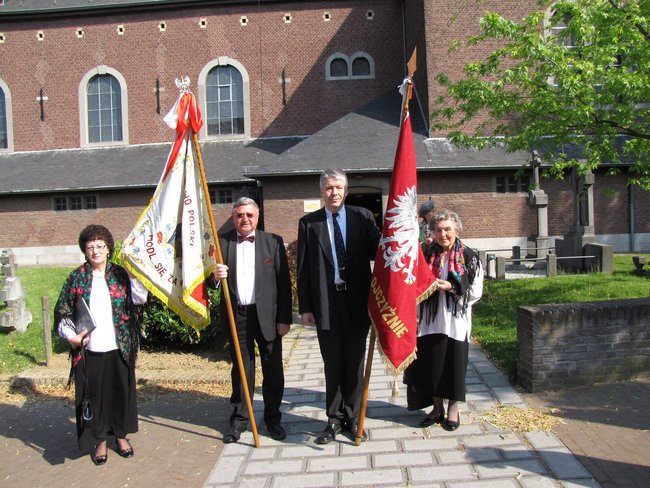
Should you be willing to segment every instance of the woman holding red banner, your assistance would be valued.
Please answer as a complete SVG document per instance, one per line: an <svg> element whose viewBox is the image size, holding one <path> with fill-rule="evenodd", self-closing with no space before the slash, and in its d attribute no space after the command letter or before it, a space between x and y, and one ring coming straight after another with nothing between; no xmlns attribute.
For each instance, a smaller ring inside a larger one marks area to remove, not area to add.
<svg viewBox="0 0 650 488"><path fill-rule="evenodd" d="M148 291L136 279L131 279L124 268L109 261L109 256L113 253L114 243L110 230L101 225L89 225L82 230L79 236L79 246L86 259L85 263L71 272L63 286L54 311L54 316L59 335L68 341L72 349L74 379L75 383L75 400L78 442L80 450L92 449L91 458L95 465L104 465L107 460L107 435L115 435L118 455L127 458L132 457L134 452L126 435L138 431L135 379L135 362L139 338L139 326L133 305L145 303ZM79 331L83 320L91 324L87 330Z"/></svg>
<svg viewBox="0 0 650 488"><path fill-rule="evenodd" d="M438 423L446 430L454 431L461 425L457 402L465 400L465 377L467 368L469 339L471 334L471 307L482 296L483 272L477 253L463 243L458 236L462 229L462 224L457 214L448 210L442 210L434 215L429 224L434 236L435 243L425 251L425 256L438 284L437 291L420 305L419 314L417 348L417 358L405 372L404 380L407 385L408 410L423 409L433 405L433 410L425 416L420 425L426 427ZM444 398L448 400L447 414L445 419Z"/></svg>

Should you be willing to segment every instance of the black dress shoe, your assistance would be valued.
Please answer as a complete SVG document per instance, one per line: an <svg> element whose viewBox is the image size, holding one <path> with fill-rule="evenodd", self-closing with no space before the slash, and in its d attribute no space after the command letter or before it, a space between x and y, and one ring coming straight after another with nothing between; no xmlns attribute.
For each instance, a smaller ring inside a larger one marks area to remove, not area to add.
<svg viewBox="0 0 650 488"><path fill-rule="evenodd" d="M323 431L316 437L315 442L317 444L328 444L332 442L336 437L336 436L342 432L342 427L338 424L328 424L324 431Z"/></svg>
<svg viewBox="0 0 650 488"><path fill-rule="evenodd" d="M456 421L449 421L447 418L442 424L443 429L447 431L454 431L459 428L460 422L460 415L458 415L458 420Z"/></svg>
<svg viewBox="0 0 650 488"><path fill-rule="evenodd" d="M352 422L348 424L348 426L347 430L351 436L352 440L356 440L359 427L357 422ZM361 440L362 442L367 440L368 438L367 432L364 428L363 430Z"/></svg>
<svg viewBox="0 0 650 488"><path fill-rule="evenodd" d="M280 424L276 424L274 425L268 426L268 431L272 439L277 440L284 440L286 437L286 432L284 428Z"/></svg>
<svg viewBox="0 0 650 488"><path fill-rule="evenodd" d="M436 415L432 416L428 415L424 417L424 419L420 422L420 426L423 427L428 427L435 424L442 424L444 420L445 416L445 414L444 407L441 412Z"/></svg>
<svg viewBox="0 0 650 488"><path fill-rule="evenodd" d="M230 431L226 434L225 434L223 438L223 442L227 444L236 442L240 439L241 435L246 429L242 427L232 427Z"/></svg>
<svg viewBox="0 0 650 488"><path fill-rule="evenodd" d="M134 456L134 451L128 440L126 440L128 447L123 449L119 447L119 443L118 446L117 451L120 456L124 458L130 458Z"/></svg>
<svg viewBox="0 0 650 488"><path fill-rule="evenodd" d="M97 446L96 445L91 455L91 459L94 464L98 466L100 466L106 464L107 460L107 453L106 453L102 455L98 455L96 454L97 450Z"/></svg>

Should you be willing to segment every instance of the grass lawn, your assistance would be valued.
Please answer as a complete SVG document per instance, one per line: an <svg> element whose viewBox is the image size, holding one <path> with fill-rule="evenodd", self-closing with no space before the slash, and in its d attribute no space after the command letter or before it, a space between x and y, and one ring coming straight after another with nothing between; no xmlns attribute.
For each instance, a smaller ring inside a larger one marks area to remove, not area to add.
<svg viewBox="0 0 650 488"><path fill-rule="evenodd" d="M0 332L0 374L15 373L45 362L45 358L41 296L49 297L51 311L53 309L64 281L73 268L36 268L18 267L18 275L26 292L26 304L32 315L32 322L27 328L26 333L10 332ZM68 351L68 346L53 333L52 345L54 353ZM50 321L53 321L52 312L50 312Z"/></svg>
<svg viewBox="0 0 650 488"><path fill-rule="evenodd" d="M487 355L500 366L512 381L516 376L517 348L516 325L516 309L521 305L648 297L650 289L650 279L632 274L634 267L630 255L615 255L613 275L601 274L561 275L551 278L540 278L505 281L486 280L483 297L473 310L473 336ZM43 363L45 359L41 307L41 296L48 296L53 308L64 281L72 268L28 268L18 268L18 274L27 292L27 305L33 316L33 321L25 333L0 333L0 374L15 373ZM53 348L55 353L67 351L67 345L53 333Z"/></svg>
<svg viewBox="0 0 650 488"><path fill-rule="evenodd" d="M614 255L614 274L597 273L576 275L559 275L555 277L525 279L504 281L486 280L482 299L473 307L473 336L484 352L502 368L512 382L516 377L516 366L518 354L517 333L517 307L523 305L561 303L629 298L648 298L650 289L650 279L633 274L632 255Z"/></svg>

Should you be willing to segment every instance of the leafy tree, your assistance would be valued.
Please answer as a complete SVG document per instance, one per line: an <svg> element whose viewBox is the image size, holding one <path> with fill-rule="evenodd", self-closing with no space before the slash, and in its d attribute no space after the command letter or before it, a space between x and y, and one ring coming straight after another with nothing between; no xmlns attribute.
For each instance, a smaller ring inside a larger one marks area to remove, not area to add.
<svg viewBox="0 0 650 488"><path fill-rule="evenodd" d="M483 60L466 64L462 80L452 80L443 73L436 76L446 93L434 102L431 128L447 132L448 138L457 146L482 148L502 144L510 151L542 148L546 160L552 164L550 172L560 178L569 167L593 170L604 164L614 164L611 171L618 171L621 163L630 164L630 181L650 190L650 0L562 0L554 2L540 1L541 10L532 13L518 23L495 13L488 13L481 18L479 34L464 41L471 46L497 41L499 46ZM567 149L580 147L579 155Z"/></svg>

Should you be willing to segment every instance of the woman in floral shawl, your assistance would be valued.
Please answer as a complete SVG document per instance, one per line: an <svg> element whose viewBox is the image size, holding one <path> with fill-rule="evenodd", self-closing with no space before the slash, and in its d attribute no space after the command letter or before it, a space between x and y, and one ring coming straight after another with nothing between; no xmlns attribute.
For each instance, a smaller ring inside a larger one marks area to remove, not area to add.
<svg viewBox="0 0 650 488"><path fill-rule="evenodd" d="M435 214L429 223L434 234L435 244L426 250L425 255L438 284L437 291L420 305L417 346L417 358L405 372L404 380L407 385L407 400L409 410L423 409L433 405L433 410L425 416L420 425L425 427L438 423L445 429L451 431L456 430L460 424L458 401L465 401L465 380L468 358L468 345L471 332L471 308L482 296L483 272L476 253L457 238L462 229L462 224L456 212L444 210ZM445 419L444 399L448 399L447 416Z"/></svg>
<svg viewBox="0 0 650 488"><path fill-rule="evenodd" d="M118 454L124 457L132 457L134 452L126 436L138 430L134 367L139 337L139 326L133 305L146 302L147 292L138 281L130 279L126 270L108 260L114 249L114 242L111 234L106 227L99 225L89 225L80 232L79 245L86 258L86 262L70 273L62 289L55 308L54 316L59 335L71 343L75 384L75 400L78 443L81 450L93 449L91 457L96 466L105 464L107 459L107 437L115 434ZM81 296L88 303L96 328L90 333L85 332L77 334L73 320L76 305ZM82 400L90 399L92 414L83 415Z"/></svg>

